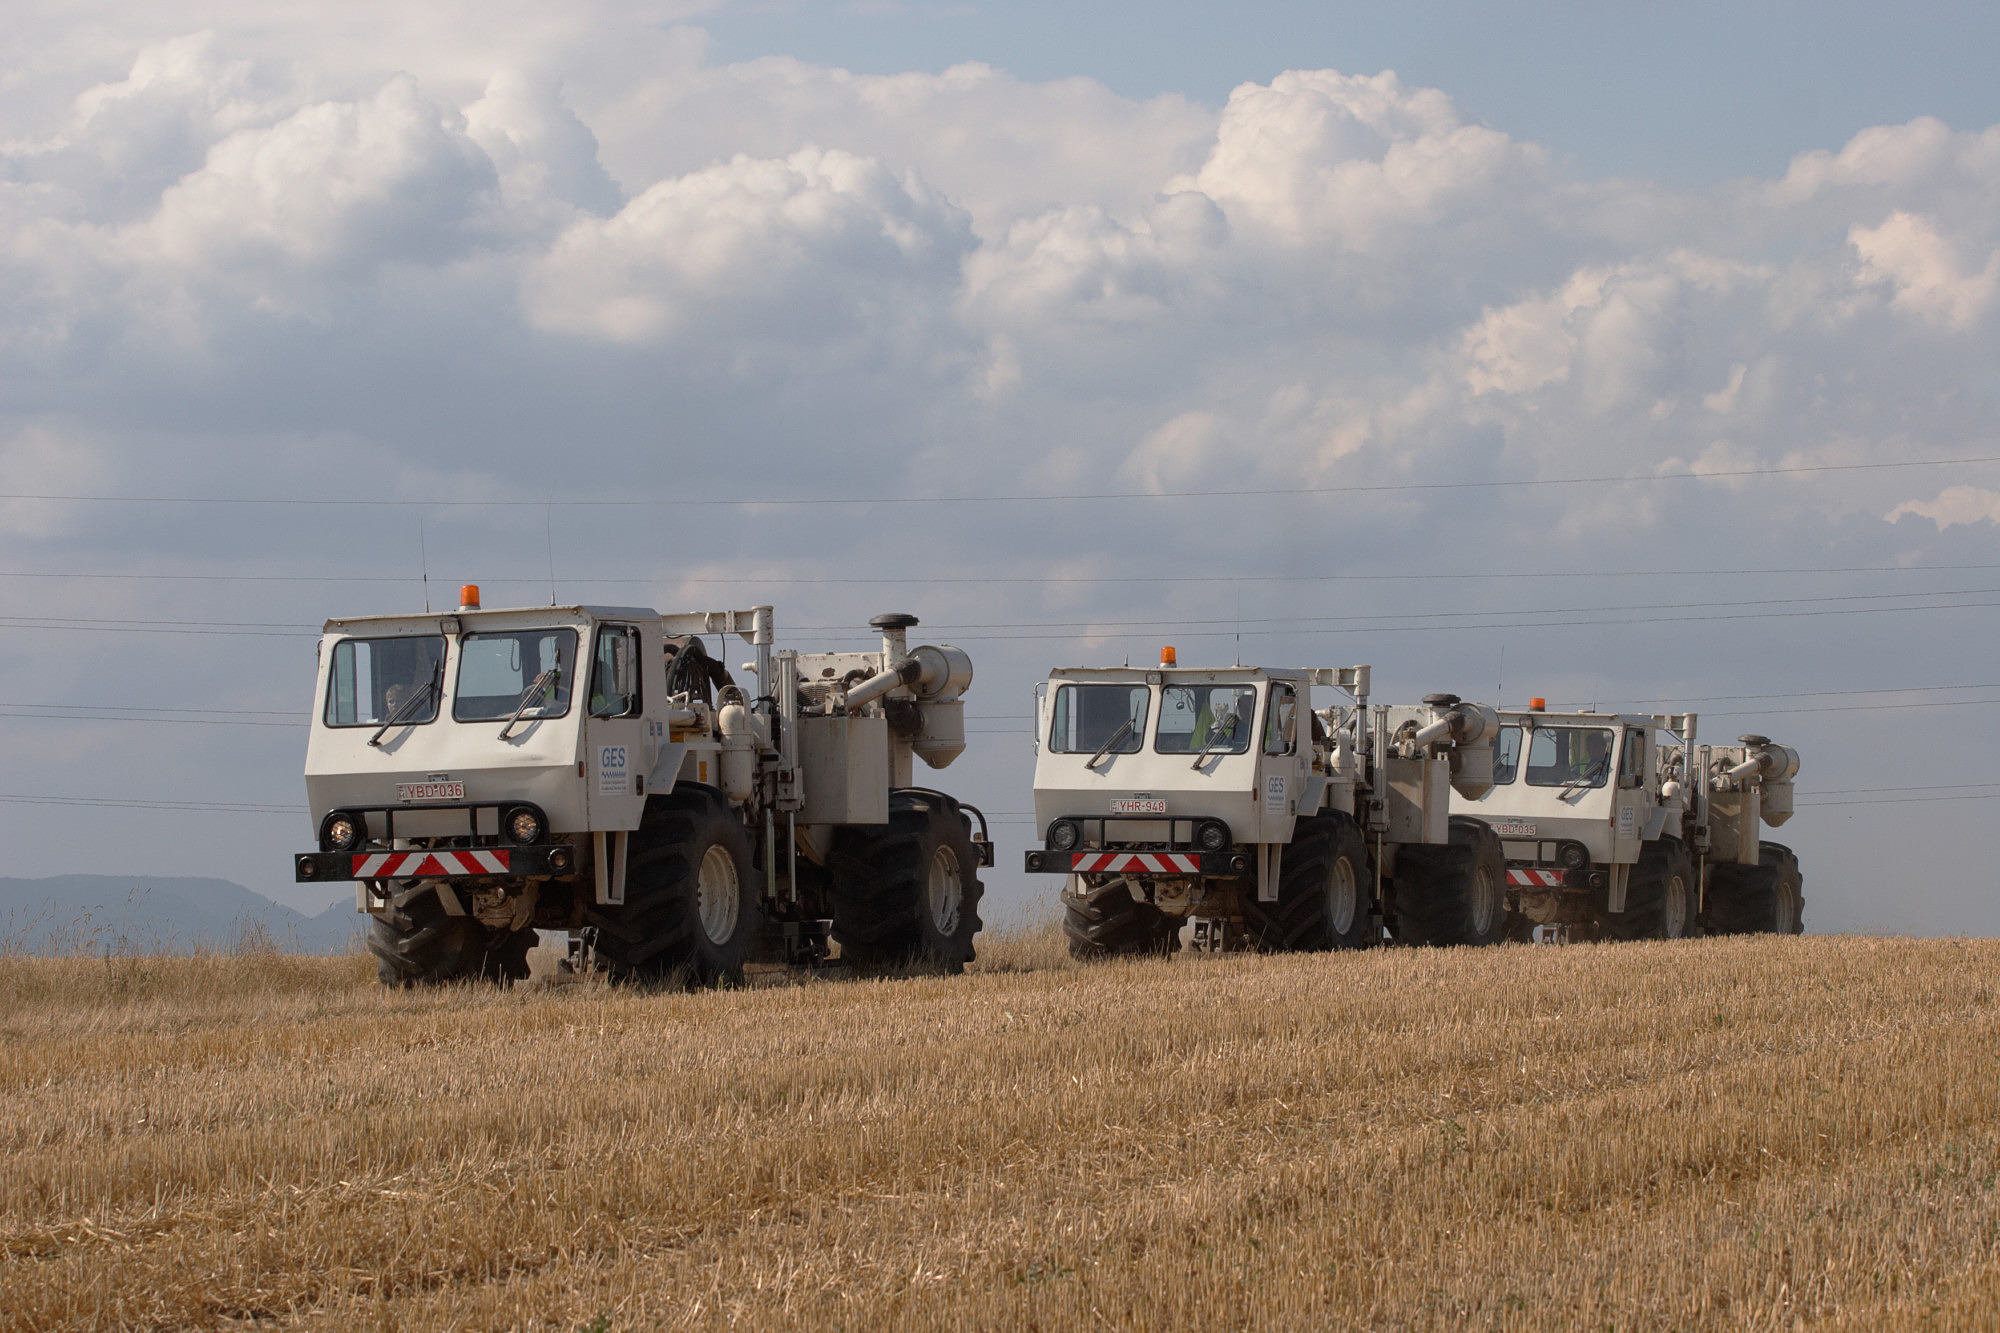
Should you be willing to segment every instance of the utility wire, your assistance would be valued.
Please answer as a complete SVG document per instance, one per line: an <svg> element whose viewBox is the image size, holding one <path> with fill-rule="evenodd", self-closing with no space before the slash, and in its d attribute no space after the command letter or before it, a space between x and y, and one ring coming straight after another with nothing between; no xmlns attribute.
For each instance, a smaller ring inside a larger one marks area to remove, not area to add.
<svg viewBox="0 0 2000 1333"><path fill-rule="evenodd" d="M1488 608L1474 611L1390 613L1253 619L1246 624L1286 626L1340 623L1345 630L1292 631L1300 633L1356 632L1373 633L1425 628L1530 629L1540 624L1505 621L1463 626L1410 626L1407 621L1639 611L1822 605L1829 603L2000 595L2000 587L1874 594L1850 594L1726 601L1529 608L1513 611ZM318 637L320 631L300 622L243 622L70 617L0 616L0 627L24 629L115 629L136 632L187 633L252 633ZM1236 629L1203 630L1196 627L1215 624L1214 619L1122 621L941 623L927 627L932 632L1070 629L1074 634L1005 634L1006 639L1105 637L1140 632L1174 633L1194 637L1231 636ZM1543 622L1547 624L1624 624L1812 615L1853 614L1991 607L1997 603L1945 603L1934 606L1875 606L1803 611L1758 611L1753 616L1722 614L1580 622ZM830 634L856 638L873 637L850 625L803 625L789 627L789 632ZM1252 629L1252 633L1272 634L1286 631ZM1366 622L1391 621L1386 627Z"/></svg>
<svg viewBox="0 0 2000 1333"><path fill-rule="evenodd" d="M946 586L1142 584L1182 585L1267 583L1272 584L1434 581L1544 581L1557 579L1809 576L1880 573L1895 574L1994 571L2000 564L1956 564L1948 565L1874 565L1801 567L1602 570L1408 572L1400 573L1137 575L899 576L798 577L771 575L684 575L643 578L566 578L574 585L663 587L681 584L768 586ZM248 582L421 585L417 576L144 573L120 571L15 571L0 571L0 578L129 581ZM479 579L483 586L542 585L547 576L485 576Z"/></svg>
<svg viewBox="0 0 2000 1333"><path fill-rule="evenodd" d="M600 499L398 499L350 497L243 497L53 493L0 493L0 500L93 503L142 503L234 506L452 508L793 507L1014 503L1021 502L1205 499L1336 494L1370 494L1530 488L1809 475L2000 463L2000 455L1957 458L1837 464L1803 464L1708 471L1684 471L1553 478L1530 478L1139 492L1106 492L849 498L843 497L663 497Z"/></svg>
<svg viewBox="0 0 2000 1333"><path fill-rule="evenodd" d="M202 802L149 798L105 798L62 795L14 794L0 794L0 803L38 804L141 809L175 810L230 813L286 814L296 816L308 813L304 805L287 806L263 803Z"/></svg>

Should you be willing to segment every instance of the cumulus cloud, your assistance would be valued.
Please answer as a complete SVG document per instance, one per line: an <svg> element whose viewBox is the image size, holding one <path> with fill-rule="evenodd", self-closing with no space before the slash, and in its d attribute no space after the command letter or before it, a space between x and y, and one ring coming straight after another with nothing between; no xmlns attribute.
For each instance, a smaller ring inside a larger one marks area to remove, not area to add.
<svg viewBox="0 0 2000 1333"><path fill-rule="evenodd" d="M1448 96L1439 90L1407 87L1391 72L1362 77L1324 70L1286 72L1267 84L1238 87L1224 110L1214 146L1199 171L1176 185L1201 190L1245 226L1261 227L1289 243L1329 242L1343 249L1380 250L1429 229L1458 229L1497 204L1545 184L1546 155L1540 148L1466 121Z"/></svg>
<svg viewBox="0 0 2000 1333"><path fill-rule="evenodd" d="M631 343L721 326L740 333L757 326L800 338L824 334L855 319L900 318L900 306L932 307L956 284L958 259L972 242L964 216L915 176L899 178L878 161L809 147L780 160L736 159L649 187L610 218L580 220L526 274L526 309L539 328Z"/></svg>
<svg viewBox="0 0 2000 1333"><path fill-rule="evenodd" d="M1906 516L1914 516L1929 519L1941 530L1957 525L1968 525L1978 523L2000 523L2000 492L1976 486L1959 485L1945 488L1931 501L1911 500L1898 505L1886 515L1887 522L1894 522Z"/></svg>
<svg viewBox="0 0 2000 1333"><path fill-rule="evenodd" d="M1924 319L1959 331L1967 328L1980 319L1991 305L2000 276L2000 249L1991 253L1980 270L1967 272L1955 248L1928 219L1898 210L1876 228L1853 227L1848 238L1862 259L1864 281L1886 283L1894 289L1893 304Z"/></svg>

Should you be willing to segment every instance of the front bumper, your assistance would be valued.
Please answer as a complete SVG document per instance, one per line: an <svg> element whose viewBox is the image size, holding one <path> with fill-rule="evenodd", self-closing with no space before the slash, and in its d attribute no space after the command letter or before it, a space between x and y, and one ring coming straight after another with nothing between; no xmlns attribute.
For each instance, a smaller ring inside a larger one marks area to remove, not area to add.
<svg viewBox="0 0 2000 1333"><path fill-rule="evenodd" d="M566 875L577 870L577 849L564 844L534 846L355 852L307 852L294 855L295 883L319 883L377 879L542 877Z"/></svg>
<svg viewBox="0 0 2000 1333"><path fill-rule="evenodd" d="M1191 875L1225 877L1252 873L1255 861L1250 854L1239 851L1208 853L1165 851L1080 850L1067 852L1033 849L1025 852L1025 870L1030 873L1117 873L1155 875Z"/></svg>

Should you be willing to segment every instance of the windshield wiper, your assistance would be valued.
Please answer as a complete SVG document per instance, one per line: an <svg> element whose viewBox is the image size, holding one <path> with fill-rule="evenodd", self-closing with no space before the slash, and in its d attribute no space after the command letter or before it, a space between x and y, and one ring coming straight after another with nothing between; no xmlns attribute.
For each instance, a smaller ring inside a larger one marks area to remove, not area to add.
<svg viewBox="0 0 2000 1333"><path fill-rule="evenodd" d="M1593 787L1608 767L1609 757L1608 754L1593 764L1575 780L1565 786L1559 795L1559 799L1567 800L1572 793L1588 787Z"/></svg>
<svg viewBox="0 0 2000 1333"><path fill-rule="evenodd" d="M1111 735L1086 764L1086 769L1094 769L1095 765L1101 760L1133 730L1133 721L1128 717Z"/></svg>
<svg viewBox="0 0 2000 1333"><path fill-rule="evenodd" d="M502 740L507 739L512 728L531 707L536 705L553 683L559 674L559 668L549 668L538 675L525 693L519 706L507 720L498 738Z"/></svg>
<svg viewBox="0 0 2000 1333"><path fill-rule="evenodd" d="M1212 726L1209 740L1196 755L1190 767L1199 772L1203 762L1221 746L1234 743L1237 721L1232 715L1228 727Z"/></svg>
<svg viewBox="0 0 2000 1333"><path fill-rule="evenodd" d="M378 746L386 732L398 725L407 716L415 712L419 704L426 702L441 694L441 680L443 664L441 660L434 668L430 679L418 692L414 693L393 711L391 715L368 741L369 746Z"/></svg>

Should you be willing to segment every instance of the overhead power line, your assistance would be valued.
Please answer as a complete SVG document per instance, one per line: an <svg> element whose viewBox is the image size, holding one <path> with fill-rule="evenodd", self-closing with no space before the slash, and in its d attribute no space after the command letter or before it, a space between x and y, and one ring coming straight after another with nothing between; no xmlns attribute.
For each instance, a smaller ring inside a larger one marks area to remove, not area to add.
<svg viewBox="0 0 2000 1333"><path fill-rule="evenodd" d="M304 805L283 805L263 803L207 802L185 801L163 798L117 798L13 793L0 795L0 803L81 806L85 807L191 811L221 813L285 814L297 817L309 813Z"/></svg>
<svg viewBox="0 0 2000 1333"><path fill-rule="evenodd" d="M1377 633L1456 628L1494 630L1582 625L1628 624L1990 608L2000 603L1976 602L1829 608L1826 603L1952 598L2000 595L2000 588L1971 589L1721 601L1548 607L1444 612L1362 613L1346 616L1258 618L1226 623L1216 616L1197 620L941 623L926 627L931 633L1067 629L1070 633L1015 633L970 636L974 638L1061 639L1120 636L1143 632L1195 637L1278 634ZM116 618L0 616L0 627L17 629L104 630L151 633L244 634L289 637L317 637L320 630L299 622L250 622L139 620ZM1542 621L1492 620L1497 616L1511 617L1734 608L1800 607L1813 606L1814 610L1764 610L1582 621ZM866 630L845 624L790 626L790 632L868 638ZM1411 625L1411 621L1473 620L1481 616L1487 621L1463 625ZM1328 629L1291 629L1301 625L1338 625Z"/></svg>
<svg viewBox="0 0 2000 1333"><path fill-rule="evenodd" d="M1256 488L1161 491L1121 491L930 496L814 497L643 497L515 499L405 499L341 496L303 497L251 497L58 493L0 493L0 501L243 506L407 508L430 509L462 508L805 507L861 507L879 505L981 504L1280 497L1328 494L1385 494L1741 479L1973 465L2000 462L2000 455L1856 463L1803 464L1729 469L1563 477L1277 486Z"/></svg>

